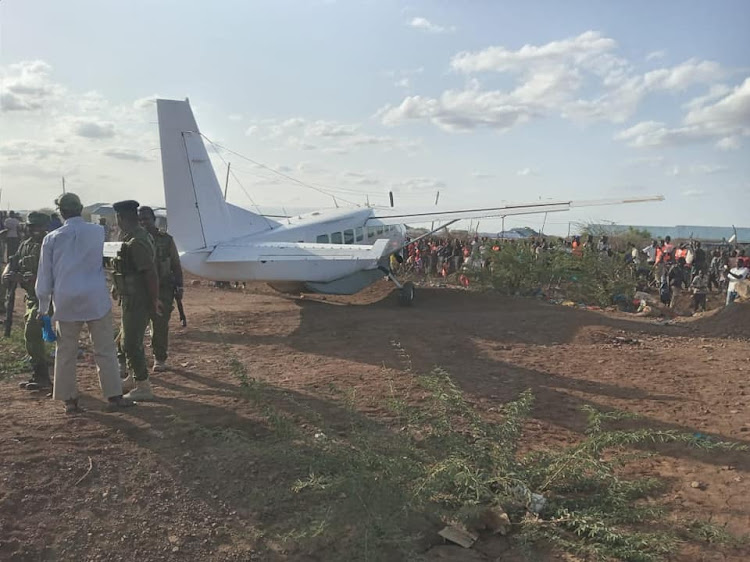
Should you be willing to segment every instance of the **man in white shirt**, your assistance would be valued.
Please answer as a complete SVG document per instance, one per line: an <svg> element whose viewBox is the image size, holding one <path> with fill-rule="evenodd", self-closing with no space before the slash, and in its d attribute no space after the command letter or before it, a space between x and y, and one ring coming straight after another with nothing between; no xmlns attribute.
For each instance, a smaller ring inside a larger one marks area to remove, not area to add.
<svg viewBox="0 0 750 562"><path fill-rule="evenodd" d="M68 192L57 199L56 203L65 222L63 226L49 233L43 240L35 290L40 304L39 311L46 311L53 302L57 336L54 376L53 399L65 401L66 413L77 413L82 411L78 404L78 394L76 378L76 365L78 349L78 337L85 322L91 335L101 389L109 404L109 409L132 406L134 401L123 398L111 311L112 306L103 265L104 230L100 226L85 222L81 217L83 207L77 195Z"/></svg>
<svg viewBox="0 0 750 562"><path fill-rule="evenodd" d="M655 264L657 252L657 241L652 239L652 245L645 247L642 251L647 257L647 264L652 267Z"/></svg>
<svg viewBox="0 0 750 562"><path fill-rule="evenodd" d="M10 259L17 251L20 244L20 235L19 230L20 222L17 218L17 216L14 211L10 211L8 218L5 219L4 224L4 229L7 230L6 235L7 258L9 262Z"/></svg>
<svg viewBox="0 0 750 562"><path fill-rule="evenodd" d="M737 261L737 266L728 271L728 284L726 304L727 305L731 304L737 298L738 294L736 290L737 282L750 278L750 268L748 268L748 259L739 258Z"/></svg>

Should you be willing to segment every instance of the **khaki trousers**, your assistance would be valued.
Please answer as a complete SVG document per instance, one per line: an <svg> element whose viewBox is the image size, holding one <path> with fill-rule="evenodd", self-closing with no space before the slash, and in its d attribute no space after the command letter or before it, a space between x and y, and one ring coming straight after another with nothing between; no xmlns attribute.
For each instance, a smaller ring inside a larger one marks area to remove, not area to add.
<svg viewBox="0 0 750 562"><path fill-rule="evenodd" d="M84 323L88 326L94 350L94 355L101 389L105 398L122 395L122 382L120 378L114 334L112 315L109 311L104 317L93 321L56 322L57 341L54 371L54 382L53 399L58 400L70 400L78 397L76 374L79 335Z"/></svg>

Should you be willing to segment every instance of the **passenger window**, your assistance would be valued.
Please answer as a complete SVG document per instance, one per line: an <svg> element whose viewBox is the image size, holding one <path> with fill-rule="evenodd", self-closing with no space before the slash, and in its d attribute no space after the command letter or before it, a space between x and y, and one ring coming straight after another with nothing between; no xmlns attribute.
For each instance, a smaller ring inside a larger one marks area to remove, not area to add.
<svg viewBox="0 0 750 562"><path fill-rule="evenodd" d="M328 234L324 234L322 235L318 235L316 241L317 243L328 244L329 242L329 238Z"/></svg>
<svg viewBox="0 0 750 562"><path fill-rule="evenodd" d="M376 232L378 236L382 235L383 233L383 226L381 225L379 226L377 226L377 228Z"/></svg>
<svg viewBox="0 0 750 562"><path fill-rule="evenodd" d="M336 232L331 234L331 243L334 244L342 244L342 236L341 232Z"/></svg>
<svg viewBox="0 0 750 562"><path fill-rule="evenodd" d="M354 230L350 229L348 229L344 231L344 243L347 244L353 244L354 242Z"/></svg>
<svg viewBox="0 0 750 562"><path fill-rule="evenodd" d="M376 235L376 228L372 226L368 227L368 237L371 238L375 237Z"/></svg>
<svg viewBox="0 0 750 562"><path fill-rule="evenodd" d="M363 241L364 237L364 229L361 227L357 227L356 230L356 241L359 242Z"/></svg>

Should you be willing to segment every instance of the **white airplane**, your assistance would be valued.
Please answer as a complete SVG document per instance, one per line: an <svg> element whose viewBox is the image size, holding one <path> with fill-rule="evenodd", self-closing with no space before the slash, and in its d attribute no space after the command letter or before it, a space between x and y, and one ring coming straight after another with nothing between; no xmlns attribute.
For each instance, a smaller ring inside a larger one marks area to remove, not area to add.
<svg viewBox="0 0 750 562"><path fill-rule="evenodd" d="M408 244L405 223L423 223L441 220L441 226L429 232L427 236L460 220L566 211L576 207L607 205L664 200L662 196L625 199L538 202L456 210L440 210L433 207L400 210L395 208L380 209L368 207L348 209L322 210L298 216L280 218L257 214L226 202L217 179L188 101L158 99L157 106L168 227L180 252L182 267L192 274L215 281L262 281L279 290L333 294L353 294L387 276L399 290L399 302L410 305L415 295L412 283L400 283L390 270L390 256L401 252ZM106 243L105 256L113 257L119 248L119 243Z"/></svg>

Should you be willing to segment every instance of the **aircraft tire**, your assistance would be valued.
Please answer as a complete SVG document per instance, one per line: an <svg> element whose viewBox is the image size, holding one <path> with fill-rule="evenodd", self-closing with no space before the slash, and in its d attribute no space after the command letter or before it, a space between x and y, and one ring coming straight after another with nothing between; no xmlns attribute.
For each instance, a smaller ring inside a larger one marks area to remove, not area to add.
<svg viewBox="0 0 750 562"><path fill-rule="evenodd" d="M401 306L410 306L413 302L415 295L415 288L413 282L405 282L399 291L398 296L398 301Z"/></svg>

